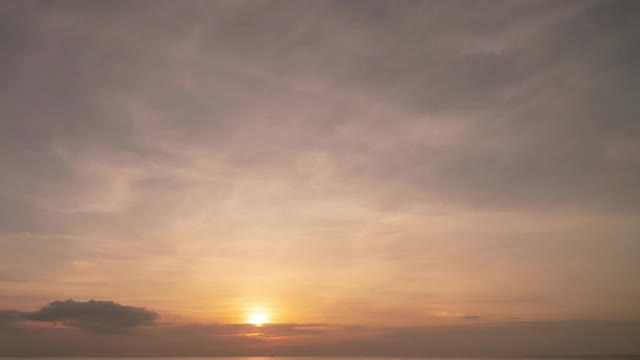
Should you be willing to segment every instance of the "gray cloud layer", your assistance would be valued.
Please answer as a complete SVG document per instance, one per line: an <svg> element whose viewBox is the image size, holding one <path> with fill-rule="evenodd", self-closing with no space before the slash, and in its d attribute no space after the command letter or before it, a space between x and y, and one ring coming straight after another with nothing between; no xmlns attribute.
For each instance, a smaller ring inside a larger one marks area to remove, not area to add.
<svg viewBox="0 0 640 360"><path fill-rule="evenodd" d="M387 2L321 1L310 6L292 2L216 3L118 2L112 4L63 2L10 2L4 3L2 85L2 165L7 171L2 179L3 203L11 204L12 227L48 226L37 212L105 209L122 206L114 199L102 199L94 191L117 191L111 179L94 172L157 164L171 168L193 154L224 154L232 167L283 167L303 153L323 153L332 163L340 176L383 189L381 200L404 203L411 201L445 201L477 206L552 206L634 208L640 203L634 185L640 181L637 110L638 56L634 42L637 26L632 15L637 8L635 2L420 2L398 3ZM178 179L153 179L167 174L147 174L156 186L181 187Z"/></svg>

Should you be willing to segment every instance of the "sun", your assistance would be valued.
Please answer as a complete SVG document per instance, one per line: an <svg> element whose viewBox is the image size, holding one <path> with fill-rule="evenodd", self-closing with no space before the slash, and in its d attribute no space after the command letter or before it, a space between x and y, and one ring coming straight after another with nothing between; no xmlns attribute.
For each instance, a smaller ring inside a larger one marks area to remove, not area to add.
<svg viewBox="0 0 640 360"><path fill-rule="evenodd" d="M247 319L247 323L257 326L261 326L264 324L268 323L270 319L269 315L264 311L260 310L257 310L250 313Z"/></svg>

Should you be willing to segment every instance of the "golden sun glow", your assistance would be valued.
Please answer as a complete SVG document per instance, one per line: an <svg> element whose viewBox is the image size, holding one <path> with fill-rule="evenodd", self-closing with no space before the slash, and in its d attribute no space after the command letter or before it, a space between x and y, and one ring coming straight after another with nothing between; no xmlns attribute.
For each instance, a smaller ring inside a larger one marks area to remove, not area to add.
<svg viewBox="0 0 640 360"><path fill-rule="evenodd" d="M252 309L247 315L247 323L250 324L257 326L261 326L267 323L271 320L271 315L270 317L269 312L263 309Z"/></svg>
<svg viewBox="0 0 640 360"><path fill-rule="evenodd" d="M248 317L247 319L247 323L252 324L258 326L260 326L269 322L270 318L268 314L265 311L261 310L256 310L252 312L251 312Z"/></svg>

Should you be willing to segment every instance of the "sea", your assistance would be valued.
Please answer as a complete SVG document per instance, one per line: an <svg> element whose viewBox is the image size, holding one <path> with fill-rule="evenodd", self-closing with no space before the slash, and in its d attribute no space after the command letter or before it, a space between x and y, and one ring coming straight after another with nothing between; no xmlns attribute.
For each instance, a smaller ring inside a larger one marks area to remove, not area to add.
<svg viewBox="0 0 640 360"><path fill-rule="evenodd" d="M485 357L481 356L475 357L461 357L457 356L445 357L410 357L396 356L392 357L386 356L373 356L351 357L332 356L328 357L306 356L256 356L246 357L226 356L204 357L82 357L78 356L68 357L22 357L18 356L10 357L4 357L0 356L0 360L107 360L371 360L475 360L640 360L640 355L603 355L593 356L587 355L583 356L579 355L573 356L547 356L525 357Z"/></svg>

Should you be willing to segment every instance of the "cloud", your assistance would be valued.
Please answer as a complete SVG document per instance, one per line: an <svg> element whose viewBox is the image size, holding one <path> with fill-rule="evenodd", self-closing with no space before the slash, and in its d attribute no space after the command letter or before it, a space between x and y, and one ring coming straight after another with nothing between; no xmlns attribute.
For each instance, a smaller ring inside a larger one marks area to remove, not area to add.
<svg viewBox="0 0 640 360"><path fill-rule="evenodd" d="M65 301L55 301L35 312L25 312L20 315L26 320L48 322L61 322L68 326L82 329L91 330L98 332L125 332L135 327L154 324L159 314L144 308L121 305L112 301L100 301L92 300L84 302L80 301L75 301L70 299Z"/></svg>
<svg viewBox="0 0 640 360"><path fill-rule="evenodd" d="M310 356L481 356L584 355L627 354L640 352L640 323L636 321L573 320L553 321L513 321L488 323L468 322L457 325L400 327L369 325L350 326L313 323L284 323L266 324L260 327L247 324L203 323L169 323L155 324L158 315L144 308L127 306L110 301L81 301L67 300L53 302L35 312L23 312L15 310L0 310L0 356L22 355L27 356L227 356L273 355ZM68 328L33 326L30 322L63 322ZM470 320L479 319L479 314L463 317ZM111 336L126 331L128 336ZM127 331L136 327L143 327L134 332Z"/></svg>
<svg viewBox="0 0 640 360"><path fill-rule="evenodd" d="M367 326L359 330L373 335L348 339L327 344L317 345L312 344L282 349L281 355L288 355L309 353L319 356L517 356L636 354L640 352L640 323L636 321L611 321L568 320L556 321L513 322L449 326L383 327Z"/></svg>
<svg viewBox="0 0 640 360"><path fill-rule="evenodd" d="M275 323L273 324L265 324L259 327L249 324L232 324L190 325L186 326L186 329L192 328L198 331L205 332L210 335L217 336L233 336L244 335L248 333L257 333L265 337L271 337L317 335L325 334L334 328L325 324L308 323L310 324L288 323Z"/></svg>
<svg viewBox="0 0 640 360"><path fill-rule="evenodd" d="M50 356L258 356L268 354L276 356L481 356L590 355L637 354L640 350L640 323L636 321L605 321L569 320L563 321L527 321L480 324L476 323L454 326L416 326L412 327L362 326L345 326L310 324L273 324L262 327L240 324L165 324L145 328L123 337L79 329L68 329L24 326L18 331L5 331L0 338L0 355ZM320 327L322 331L309 333L301 328Z"/></svg>
<svg viewBox="0 0 640 360"><path fill-rule="evenodd" d="M7 325L12 325L20 321L21 319L21 314L19 311L13 310L0 310L0 326Z"/></svg>

